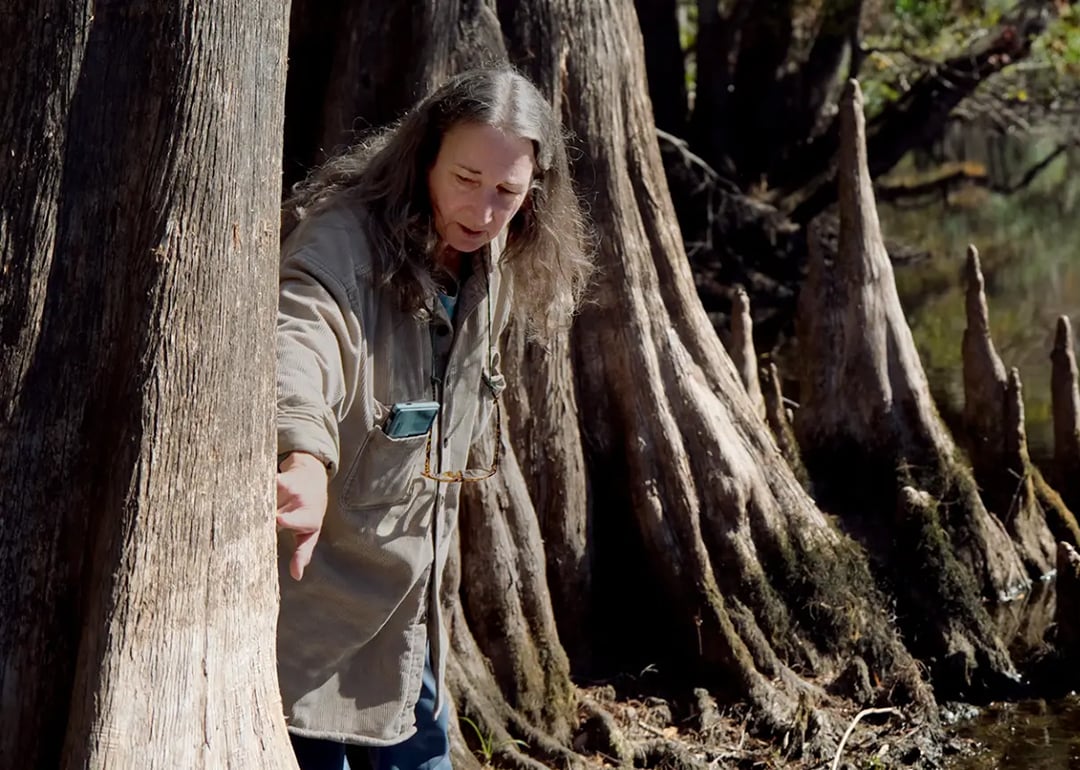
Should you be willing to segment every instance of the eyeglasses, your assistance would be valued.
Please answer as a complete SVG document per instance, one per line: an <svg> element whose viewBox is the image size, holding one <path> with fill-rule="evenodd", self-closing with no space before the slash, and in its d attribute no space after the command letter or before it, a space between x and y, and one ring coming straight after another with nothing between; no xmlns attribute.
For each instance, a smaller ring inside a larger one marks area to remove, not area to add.
<svg viewBox="0 0 1080 770"><path fill-rule="evenodd" d="M485 480L495 475L498 470L502 452L501 431L501 419L500 402L497 394L494 398L495 441L494 459L490 468L485 470L481 469L433 473L431 469L431 456L433 440L433 430L428 432L424 467L421 476L438 482L449 483L467 483Z"/></svg>
<svg viewBox="0 0 1080 770"><path fill-rule="evenodd" d="M491 391L494 403L495 437L494 459L489 470L471 470L432 472L431 462L434 428L429 431L426 444L424 468L421 475L426 478L443 483L465 483L481 481L491 478L498 471L502 450L501 429L500 390L496 390L492 377L495 371L494 339L492 332L492 304L490 294L490 271L484 271L487 282L487 371L482 373L482 379Z"/></svg>

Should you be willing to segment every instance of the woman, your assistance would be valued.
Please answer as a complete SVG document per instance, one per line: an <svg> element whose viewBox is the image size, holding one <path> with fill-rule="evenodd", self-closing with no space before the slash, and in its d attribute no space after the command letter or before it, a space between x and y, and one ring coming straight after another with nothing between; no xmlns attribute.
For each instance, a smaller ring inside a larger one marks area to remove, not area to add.
<svg viewBox="0 0 1080 770"><path fill-rule="evenodd" d="M449 81L378 138L323 167L301 186L287 208L299 222L282 247L278 320L278 515L282 594L278 636L279 675L288 723L301 768L342 768L346 744L373 747L368 757L376 768L449 768L444 672L448 647L438 596L462 484L491 476L498 467L468 469L469 447L496 408L505 383L498 369L497 341L513 310L537 337L568 321L589 275L582 218L572 191L561 125L548 104L530 82L509 68L470 71Z"/></svg>

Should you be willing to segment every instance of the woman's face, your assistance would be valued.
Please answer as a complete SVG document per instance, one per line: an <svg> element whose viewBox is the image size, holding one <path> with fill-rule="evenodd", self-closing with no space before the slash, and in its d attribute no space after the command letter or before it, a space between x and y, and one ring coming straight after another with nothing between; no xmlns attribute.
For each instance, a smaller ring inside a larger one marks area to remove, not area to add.
<svg viewBox="0 0 1080 770"><path fill-rule="evenodd" d="M459 252L473 252L491 242L523 205L528 193L534 170L533 148L530 141L489 125L477 123L457 124L444 135L437 157L428 174L428 185L434 217L434 224L441 243Z"/></svg>

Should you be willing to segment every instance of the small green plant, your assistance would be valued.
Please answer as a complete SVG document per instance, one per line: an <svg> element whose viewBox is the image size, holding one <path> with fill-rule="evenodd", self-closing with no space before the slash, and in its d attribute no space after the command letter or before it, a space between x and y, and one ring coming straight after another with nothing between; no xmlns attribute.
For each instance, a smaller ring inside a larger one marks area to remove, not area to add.
<svg viewBox="0 0 1080 770"><path fill-rule="evenodd" d="M876 754L868 758L865 765L865 770L885 770L886 765L883 759L880 755Z"/></svg>
<svg viewBox="0 0 1080 770"><path fill-rule="evenodd" d="M475 734L479 743L476 753L486 766L490 766L494 755L497 750L508 745L515 745L521 748L527 748L528 744L524 741L517 739L509 739L502 742L496 743L492 732L485 734L475 721L466 716L461 716L460 720L470 726Z"/></svg>

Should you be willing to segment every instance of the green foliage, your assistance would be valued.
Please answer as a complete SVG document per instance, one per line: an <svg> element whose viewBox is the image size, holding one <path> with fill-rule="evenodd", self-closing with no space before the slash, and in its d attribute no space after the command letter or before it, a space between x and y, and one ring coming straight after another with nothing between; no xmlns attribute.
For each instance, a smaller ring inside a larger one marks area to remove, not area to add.
<svg viewBox="0 0 1080 770"><path fill-rule="evenodd" d="M901 24L917 32L920 36L928 38L933 36L935 32L948 24L952 9L950 0L894 0L894 11L897 21Z"/></svg>
<svg viewBox="0 0 1080 770"><path fill-rule="evenodd" d="M867 111L870 117L901 97L923 73L999 33L1002 23L1018 8L1013 0L890 0L863 12L861 31L863 49L869 52L858 75L862 84ZM1076 106L1080 93L1080 12L1074 4L1060 5L1060 18L1052 20L1048 30L1033 41L1031 55L1021 63L1009 66L979 87L978 100L1007 104L1022 112L1021 120L1039 119L1062 112L1066 126L1076 119L1067 108ZM834 5L809 2L792 3L795 32L792 67L797 67L808 52L816 31L824 24L837 22ZM697 3L680 0L677 4L681 44L685 55L687 90L692 96L696 83L696 63L694 55L698 26ZM994 104L982 108L993 111Z"/></svg>
<svg viewBox="0 0 1080 770"><path fill-rule="evenodd" d="M476 751L477 757L483 761L485 767L490 766L496 751L506 745L514 745L527 749L527 743L517 739L512 739L496 744L493 733L484 733L475 721L466 716L461 716L460 720L471 727L477 738L479 745Z"/></svg>
<svg viewBox="0 0 1080 770"><path fill-rule="evenodd" d="M1015 5L1003 0L984 0L980 2L953 0L893 0L892 12L867 20L862 46L870 52L860 73L868 114L873 115L900 97L928 69L987 41L1002 30L1009 13L1015 12ZM1010 63L998 74L985 81L965 109L968 114L978 111L1017 123L1042 122L1062 113L1064 126L1075 121L1068 107L1075 109L1080 91L1080 13L1074 5L1066 5L1044 33L1033 40L1030 55L1022 62ZM1001 106L1015 110L1016 115L1002 114Z"/></svg>

